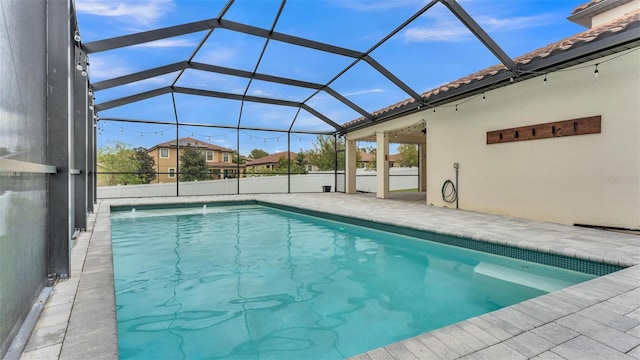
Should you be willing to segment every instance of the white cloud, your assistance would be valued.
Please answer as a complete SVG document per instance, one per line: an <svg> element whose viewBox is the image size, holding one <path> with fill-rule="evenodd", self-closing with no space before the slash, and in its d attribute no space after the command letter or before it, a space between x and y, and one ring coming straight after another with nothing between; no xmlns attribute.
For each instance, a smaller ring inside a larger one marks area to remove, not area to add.
<svg viewBox="0 0 640 360"><path fill-rule="evenodd" d="M519 17L505 18L481 17L477 19L478 23L487 31L494 30L499 31L506 30L508 31L516 29L533 28L547 25L553 21L554 17L548 14L539 14L541 15Z"/></svg>
<svg viewBox="0 0 640 360"><path fill-rule="evenodd" d="M184 47L192 47L196 45L193 41L186 39L161 39L163 40L151 41L153 42L144 43L137 45L134 47L151 48L161 48Z"/></svg>
<svg viewBox="0 0 640 360"><path fill-rule="evenodd" d="M173 0L137 0L133 1L101 0L76 0L76 12L99 16L120 18L124 21L131 22L146 26L150 25L173 10L174 6Z"/></svg>
<svg viewBox="0 0 640 360"><path fill-rule="evenodd" d="M274 95L266 91L258 89L251 91L252 95L259 97L268 98L273 97Z"/></svg>
<svg viewBox="0 0 640 360"><path fill-rule="evenodd" d="M444 41L448 42L463 41L469 38L470 33L464 26L450 26L445 28L431 27L421 27L409 28L402 34L402 38L407 41L412 42L437 41Z"/></svg>
<svg viewBox="0 0 640 360"><path fill-rule="evenodd" d="M379 88L370 88L372 89L367 89L351 92L344 93L343 95L347 97L352 96L362 95L366 94L375 93L379 93L384 92L384 90Z"/></svg>
<svg viewBox="0 0 640 360"><path fill-rule="evenodd" d="M229 44L215 44L216 50L211 50L197 57L198 61L218 65L233 65L233 60L237 57L238 53L237 49L228 48Z"/></svg>
<svg viewBox="0 0 640 360"><path fill-rule="evenodd" d="M424 2L420 0L393 0L391 1L387 0L383 1L373 0L336 0L333 4L349 9L362 12L385 11L396 8L411 6L415 8L415 4L420 4Z"/></svg>
<svg viewBox="0 0 640 360"><path fill-rule="evenodd" d="M117 57L99 54L95 54L90 56L90 71L91 81L94 82L106 79L114 78L128 74L132 72L131 68L125 65L123 60Z"/></svg>
<svg viewBox="0 0 640 360"><path fill-rule="evenodd" d="M409 42L456 42L468 40L474 38L473 34L447 9L443 6L437 6L426 12L419 20L420 24L407 27L399 36L403 40ZM494 11L491 15L477 15L473 17L485 31L491 32L512 31L518 29L533 28L547 25L555 18L548 14L542 14L530 16L502 17L496 16Z"/></svg>

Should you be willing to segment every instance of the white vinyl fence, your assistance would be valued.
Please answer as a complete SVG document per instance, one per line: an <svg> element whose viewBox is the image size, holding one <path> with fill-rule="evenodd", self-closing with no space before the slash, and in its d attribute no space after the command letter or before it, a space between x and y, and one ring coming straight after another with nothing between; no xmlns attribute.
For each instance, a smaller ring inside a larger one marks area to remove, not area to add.
<svg viewBox="0 0 640 360"><path fill-rule="evenodd" d="M254 177L235 179L214 180L173 183L162 183L135 185L102 186L97 188L97 198L145 197L166 196L176 196L176 188L179 187L179 195L183 196L198 195L212 195L266 193L289 193L287 174L274 176ZM326 186L331 186L331 191L335 191L335 176L333 171L316 172L300 175L291 175L291 193L308 192L322 192ZM418 168L390 168L390 190L396 190L418 188ZM358 191L367 192L376 192L376 172L358 169L357 174L356 187ZM338 191L344 191L344 174L338 174Z"/></svg>

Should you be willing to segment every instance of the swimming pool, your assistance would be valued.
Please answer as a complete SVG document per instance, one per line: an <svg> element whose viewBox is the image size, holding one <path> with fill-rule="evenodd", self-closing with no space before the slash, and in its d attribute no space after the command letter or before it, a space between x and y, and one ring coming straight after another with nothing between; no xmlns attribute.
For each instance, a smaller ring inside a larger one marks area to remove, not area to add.
<svg viewBox="0 0 640 360"><path fill-rule="evenodd" d="M112 212L112 227L120 354L121 358L221 358L225 357L264 358L342 358L403 339L594 277L589 275L453 247L389 233L255 205Z"/></svg>

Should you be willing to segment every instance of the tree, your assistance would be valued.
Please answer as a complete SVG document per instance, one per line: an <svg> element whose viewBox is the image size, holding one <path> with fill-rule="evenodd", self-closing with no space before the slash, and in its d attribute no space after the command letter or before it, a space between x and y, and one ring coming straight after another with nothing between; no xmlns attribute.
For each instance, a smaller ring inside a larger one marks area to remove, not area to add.
<svg viewBox="0 0 640 360"><path fill-rule="evenodd" d="M307 170L306 170L308 162L308 157L307 152L306 152L301 149L300 149L296 156L294 160L295 168L298 169L302 169L301 173L307 173ZM292 167L292 173L294 172Z"/></svg>
<svg viewBox="0 0 640 360"><path fill-rule="evenodd" d="M114 145L101 148L97 150L97 161L100 169L98 176L108 185L116 185L139 184L144 183L137 175L139 164L134 150L129 147L129 145L118 141Z"/></svg>
<svg viewBox="0 0 640 360"><path fill-rule="evenodd" d="M336 144L335 137L328 135L327 136L319 135L315 144L314 142L314 148L310 153L310 158L313 165L317 166L320 171L333 170L335 169ZM338 169L345 169L345 161L344 152L340 152L338 155ZM339 149L344 149L344 140L339 137L337 145Z"/></svg>
<svg viewBox="0 0 640 360"><path fill-rule="evenodd" d="M307 172L306 167L304 161L304 155L302 156L302 160L299 160L301 154L298 154L295 159L292 159L290 163L291 164L290 173L293 174L306 174ZM284 156L279 159L277 167L273 172L280 174L287 174L289 171L289 160Z"/></svg>
<svg viewBox="0 0 640 360"><path fill-rule="evenodd" d="M417 145L413 144L403 144L398 146L398 150L401 156L399 162L401 167L409 167L418 166L418 150Z"/></svg>
<svg viewBox="0 0 640 360"><path fill-rule="evenodd" d="M253 159L258 159L266 156L269 155L267 152L261 149L254 149L250 152L249 157L251 157Z"/></svg>
<svg viewBox="0 0 640 360"><path fill-rule="evenodd" d="M237 150L234 150L232 158L232 162L238 164L244 164L246 163L246 159L245 159L239 154Z"/></svg>
<svg viewBox="0 0 640 360"><path fill-rule="evenodd" d="M134 149L134 153L135 159L137 163L137 169L136 173L138 178L142 184L147 184L151 182L156 179L155 166L155 162L154 158L149 155L146 149L142 147L137 147L139 148Z"/></svg>
<svg viewBox="0 0 640 360"><path fill-rule="evenodd" d="M205 155L195 147L194 148L189 142L180 156L179 177L179 181L188 181L205 180L210 177L207 168Z"/></svg>
<svg viewBox="0 0 640 360"><path fill-rule="evenodd" d="M365 165L367 170L375 170L377 166L377 148L374 146L369 146L367 147L359 148L359 150L357 154L357 167L360 168L362 162L362 158L360 153L363 152L373 155L370 161L368 161Z"/></svg>

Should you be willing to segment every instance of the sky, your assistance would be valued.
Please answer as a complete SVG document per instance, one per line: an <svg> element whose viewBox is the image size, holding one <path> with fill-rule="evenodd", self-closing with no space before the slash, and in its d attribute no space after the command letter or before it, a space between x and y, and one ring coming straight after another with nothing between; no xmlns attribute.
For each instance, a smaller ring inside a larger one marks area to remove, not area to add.
<svg viewBox="0 0 640 360"><path fill-rule="evenodd" d="M457 19L444 5L438 3L375 49L374 45L427 4L424 0L288 0L275 24L274 31L362 52L369 51L372 58L419 94L500 62ZM312 132L330 132L332 127L311 113L299 108L181 94L165 95L99 112L100 119L121 118L164 122L168 124L141 124L100 120L99 125L98 147L111 146L118 140L133 146L149 147L176 138L175 120L185 123L254 128L285 130L281 132L240 130L240 154L245 155L257 148L273 153L287 150L287 129ZM194 57L193 61L321 84L330 83L329 87L370 113L411 97L364 61L360 61L337 78L338 74L353 62L353 58L310 49L272 40L260 56L267 41L263 38L219 28L214 30ZM566 19L572 10L588 0L460 0L460 4L511 58L516 57L585 30ZM82 43L218 17L226 2L216 0L75 0ZM342 124L362 116L326 92L219 74L189 69L182 74L172 73L126 85L95 92L96 104L171 85L176 80L176 86L303 102L336 123ZM119 49L89 54L89 78L92 83L188 59L208 32L204 31ZM222 19L270 30L282 1L268 0L236 0ZM237 148L238 130L195 126L181 126L177 135L233 149ZM291 133L291 151L306 150L313 146L317 135Z"/></svg>

